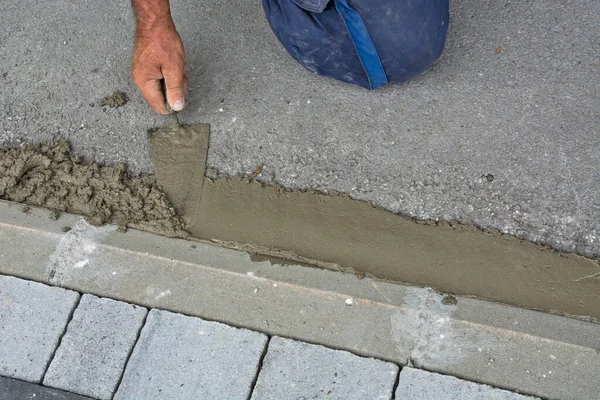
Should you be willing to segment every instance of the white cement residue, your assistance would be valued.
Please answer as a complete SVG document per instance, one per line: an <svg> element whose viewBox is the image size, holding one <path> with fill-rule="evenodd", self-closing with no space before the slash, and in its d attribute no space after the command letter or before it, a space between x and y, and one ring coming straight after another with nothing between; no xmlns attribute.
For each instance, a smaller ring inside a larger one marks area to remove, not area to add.
<svg viewBox="0 0 600 400"><path fill-rule="evenodd" d="M171 295L171 291L169 290L165 290L167 291L160 292L156 297L155 295L154 300L158 300L164 297Z"/></svg>
<svg viewBox="0 0 600 400"><path fill-rule="evenodd" d="M452 316L457 305L443 305L442 300L443 296L428 288L408 288L404 300L403 312L394 313L391 317L391 335L400 353L409 353L409 365L420 366L425 361L433 362L437 365L451 365L457 363L474 354L489 350L494 347L492 335L484 331L456 326Z"/></svg>
<svg viewBox="0 0 600 400"><path fill-rule="evenodd" d="M71 279L78 271L91 266L94 255L98 247L99 242L110 233L116 230L116 226L105 226L97 227L89 224L82 218L67 232L62 236L46 267L47 272L51 282L59 284Z"/></svg>

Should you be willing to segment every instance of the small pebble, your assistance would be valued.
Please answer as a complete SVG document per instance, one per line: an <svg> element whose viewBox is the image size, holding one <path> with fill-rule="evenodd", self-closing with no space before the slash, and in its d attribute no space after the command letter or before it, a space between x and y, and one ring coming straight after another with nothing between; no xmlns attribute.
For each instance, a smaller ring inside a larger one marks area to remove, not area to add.
<svg viewBox="0 0 600 400"><path fill-rule="evenodd" d="M457 300L455 296L451 295L446 295L441 299L441 303L445 305L455 305L457 304Z"/></svg>
<svg viewBox="0 0 600 400"><path fill-rule="evenodd" d="M353 304L353 300L352 298L348 298L347 300L346 298L345 304L349 306Z"/></svg>

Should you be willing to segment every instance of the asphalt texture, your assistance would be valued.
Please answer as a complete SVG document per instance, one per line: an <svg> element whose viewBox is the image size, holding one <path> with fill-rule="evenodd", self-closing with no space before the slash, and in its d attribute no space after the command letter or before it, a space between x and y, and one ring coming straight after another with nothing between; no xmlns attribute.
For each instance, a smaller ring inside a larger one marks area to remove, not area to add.
<svg viewBox="0 0 600 400"><path fill-rule="evenodd" d="M206 122L213 124L208 163L219 175L249 175L264 163L259 179L277 182L289 188L337 190L415 218L453 220L499 230L566 251L597 257L600 253L600 89L600 1L561 2L452 0L449 37L443 57L430 70L407 84L390 86L372 92L314 75L293 62L270 31L258 1L233 0L225 2L181 0L173 4L173 15L185 43L190 80L189 107L180 114L183 123ZM133 173L152 172L146 133L149 127L170 124L170 119L152 114L131 82L128 71L132 47L133 17L128 2L58 1L44 3L26 0L4 4L0 19L0 145L69 137L78 153L100 162L127 162ZM121 107L100 106L102 98L118 90L125 92L130 100Z"/></svg>

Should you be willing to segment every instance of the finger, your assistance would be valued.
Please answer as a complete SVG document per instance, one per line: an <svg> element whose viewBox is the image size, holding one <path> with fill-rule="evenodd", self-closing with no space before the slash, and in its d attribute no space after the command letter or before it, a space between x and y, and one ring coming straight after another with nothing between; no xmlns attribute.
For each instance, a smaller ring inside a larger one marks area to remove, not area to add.
<svg viewBox="0 0 600 400"><path fill-rule="evenodd" d="M181 111L184 107L185 103L184 96L184 92L185 70L183 65L177 65L167 69L163 69L163 73L167 95L167 102L174 111Z"/></svg>
<svg viewBox="0 0 600 400"><path fill-rule="evenodd" d="M169 114L169 112L166 107L165 98L162 89L161 85L160 80L150 80L140 86L141 93L144 97L152 110L159 113L164 115Z"/></svg>

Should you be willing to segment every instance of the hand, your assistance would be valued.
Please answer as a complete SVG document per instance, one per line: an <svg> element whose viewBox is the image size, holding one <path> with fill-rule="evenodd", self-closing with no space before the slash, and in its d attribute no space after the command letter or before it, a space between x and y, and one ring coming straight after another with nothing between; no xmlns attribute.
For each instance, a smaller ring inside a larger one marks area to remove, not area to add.
<svg viewBox="0 0 600 400"><path fill-rule="evenodd" d="M164 79L167 100L170 107L175 111L181 111L185 105L184 95L187 91L188 80L185 65L185 59L183 43L170 17L167 22L154 26L137 26L135 36L134 49L131 68L131 75L132 79L148 103L152 110L162 114L169 114L165 104L165 99L161 85L161 80Z"/></svg>

